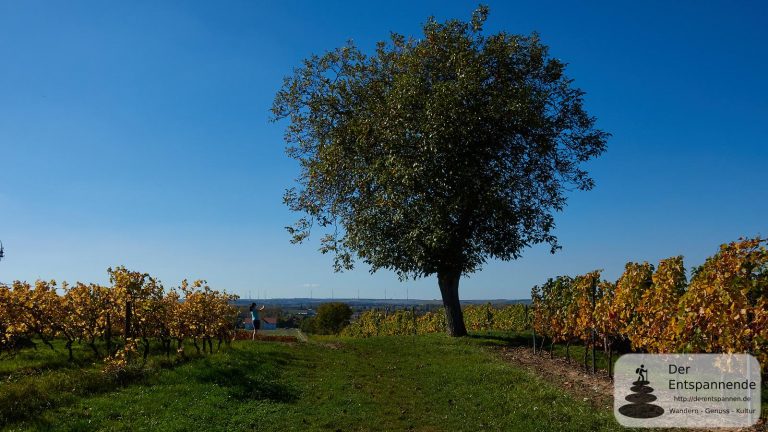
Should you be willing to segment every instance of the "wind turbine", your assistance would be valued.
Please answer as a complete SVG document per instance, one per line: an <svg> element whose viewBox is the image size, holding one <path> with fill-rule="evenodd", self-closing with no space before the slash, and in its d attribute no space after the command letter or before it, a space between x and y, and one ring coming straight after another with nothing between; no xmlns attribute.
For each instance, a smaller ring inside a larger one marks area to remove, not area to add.
<svg viewBox="0 0 768 432"><path fill-rule="evenodd" d="M0 259L1 261L4 256L4 250L3 245L1 240L0 242Z"/></svg>

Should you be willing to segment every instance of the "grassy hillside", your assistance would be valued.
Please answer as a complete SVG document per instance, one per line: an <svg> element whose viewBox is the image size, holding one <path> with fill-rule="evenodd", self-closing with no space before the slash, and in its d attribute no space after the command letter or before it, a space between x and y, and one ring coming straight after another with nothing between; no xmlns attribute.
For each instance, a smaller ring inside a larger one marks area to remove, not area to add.
<svg viewBox="0 0 768 432"><path fill-rule="evenodd" d="M5 383L0 388L0 405L4 405L7 430L191 430L201 428L205 430L429 430L612 430L618 428L609 411L596 411L586 402L573 399L534 376L511 366L483 346L492 341L480 338L455 340L439 335L412 337L387 337L364 339L313 338L310 343L298 344L240 341L222 352L175 365L153 358L144 374L113 380L102 378L95 365L82 371L54 361L47 363L43 347L34 356L44 358L32 367L21 367L25 359L0 362Z"/></svg>

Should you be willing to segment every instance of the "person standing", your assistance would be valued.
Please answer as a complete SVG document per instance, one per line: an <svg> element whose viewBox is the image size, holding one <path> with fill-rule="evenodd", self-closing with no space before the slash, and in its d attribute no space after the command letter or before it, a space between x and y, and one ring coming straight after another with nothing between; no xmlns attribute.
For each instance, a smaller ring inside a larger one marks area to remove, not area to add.
<svg viewBox="0 0 768 432"><path fill-rule="evenodd" d="M251 317L253 325L253 329L252 340L256 340L255 339L257 332L260 328L260 314L259 312L263 310L266 306L257 307L256 303L252 303L249 309L250 309Z"/></svg>

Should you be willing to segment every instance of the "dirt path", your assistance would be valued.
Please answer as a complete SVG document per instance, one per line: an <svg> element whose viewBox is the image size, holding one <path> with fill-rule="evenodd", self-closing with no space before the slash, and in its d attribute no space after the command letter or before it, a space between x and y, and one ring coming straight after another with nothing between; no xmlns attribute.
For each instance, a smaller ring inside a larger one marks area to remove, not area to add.
<svg viewBox="0 0 768 432"><path fill-rule="evenodd" d="M563 389L576 398L584 400L597 408L613 410L613 385L605 371L598 371L597 375L586 374L577 360L573 360L569 363L563 358L550 359L549 354L533 354L532 349L525 347L504 347L500 349L502 357L511 362L524 367L530 371Z"/></svg>

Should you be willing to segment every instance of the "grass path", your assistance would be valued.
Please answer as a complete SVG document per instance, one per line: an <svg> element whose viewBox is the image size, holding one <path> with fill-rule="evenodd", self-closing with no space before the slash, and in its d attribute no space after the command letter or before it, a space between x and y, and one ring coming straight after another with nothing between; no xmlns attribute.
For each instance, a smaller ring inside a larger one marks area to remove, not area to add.
<svg viewBox="0 0 768 432"><path fill-rule="evenodd" d="M505 361L483 346L487 342L481 338L453 339L440 335L413 337L384 337L358 340L331 338L311 338L309 343L299 344L237 342L228 350L153 374L134 384L102 392L73 396L57 407L44 409L31 420L7 425L8 430L145 430L172 431L200 430L256 430L260 431L311 430L378 430L465 431L488 430L520 431L581 430L619 430L609 411L595 410L589 403L575 399L532 374Z"/></svg>

